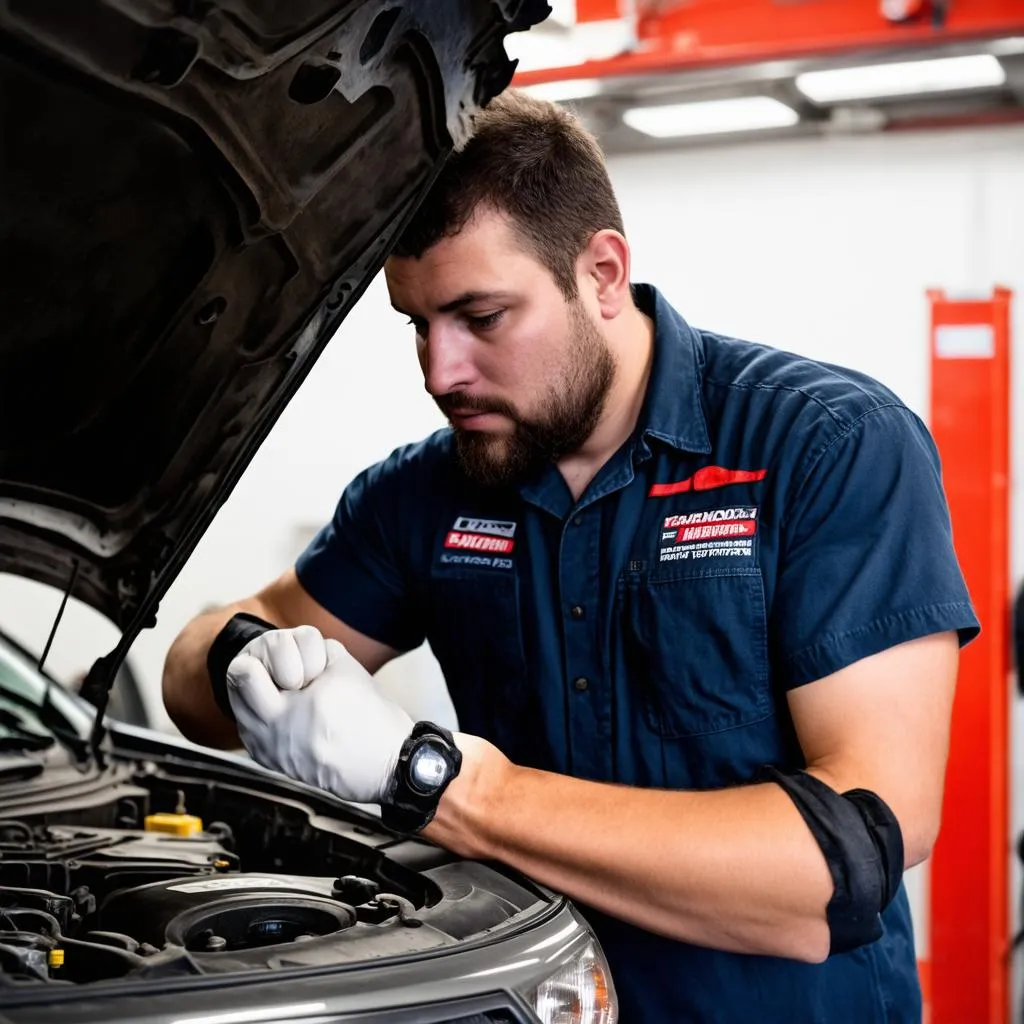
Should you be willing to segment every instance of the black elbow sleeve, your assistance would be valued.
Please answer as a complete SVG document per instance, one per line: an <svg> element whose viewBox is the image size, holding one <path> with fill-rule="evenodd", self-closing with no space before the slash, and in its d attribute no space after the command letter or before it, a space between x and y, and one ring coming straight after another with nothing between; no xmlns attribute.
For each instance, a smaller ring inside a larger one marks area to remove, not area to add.
<svg viewBox="0 0 1024 1024"><path fill-rule="evenodd" d="M841 794L805 771L788 774L770 767L766 769L768 779L782 787L793 801L825 856L834 885L834 891L827 907L827 919L830 930L830 954L846 952L877 940L882 934L880 916L898 892L904 870L904 845L899 823L889 807L872 791L857 789Z"/></svg>

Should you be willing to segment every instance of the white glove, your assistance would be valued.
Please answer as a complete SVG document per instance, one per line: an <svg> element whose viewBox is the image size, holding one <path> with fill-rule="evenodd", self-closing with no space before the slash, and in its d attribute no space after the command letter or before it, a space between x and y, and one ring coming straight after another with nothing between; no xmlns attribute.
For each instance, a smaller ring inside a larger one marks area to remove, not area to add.
<svg viewBox="0 0 1024 1024"><path fill-rule="evenodd" d="M239 656L248 654L260 661L277 687L282 690L297 690L302 688L322 673L326 669L331 644L341 646L337 641L325 639L317 628L308 624L294 628L269 630L252 640L239 652Z"/></svg>
<svg viewBox="0 0 1024 1024"><path fill-rule="evenodd" d="M401 747L415 724L402 708L382 696L366 670L334 639L324 639L314 630L324 647L325 667L310 681L306 678L319 656L313 643L301 646L301 658L294 659L300 643L276 639L257 649L259 657L248 650L273 634L267 633L251 642L227 667L227 691L242 743L254 760L266 767L350 801L379 804L392 777ZM275 684L280 678L269 672L263 655L293 685L287 688Z"/></svg>

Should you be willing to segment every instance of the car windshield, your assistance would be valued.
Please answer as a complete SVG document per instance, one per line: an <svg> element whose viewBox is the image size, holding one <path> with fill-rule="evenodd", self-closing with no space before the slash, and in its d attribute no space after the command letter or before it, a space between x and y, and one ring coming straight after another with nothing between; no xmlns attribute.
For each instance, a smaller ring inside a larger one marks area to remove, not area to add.
<svg viewBox="0 0 1024 1024"><path fill-rule="evenodd" d="M5 637L0 634L0 749L39 749L50 744L56 734L69 732L78 737L88 736L93 718L89 706L69 694L55 681L48 686L48 679L29 658Z"/></svg>

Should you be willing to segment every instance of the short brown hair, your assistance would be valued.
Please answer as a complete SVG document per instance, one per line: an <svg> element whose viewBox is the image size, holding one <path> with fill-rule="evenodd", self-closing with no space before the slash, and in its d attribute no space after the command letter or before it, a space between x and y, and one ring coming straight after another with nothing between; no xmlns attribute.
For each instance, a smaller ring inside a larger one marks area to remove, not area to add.
<svg viewBox="0 0 1024 1024"><path fill-rule="evenodd" d="M550 271L567 299L577 295L575 261L595 232L610 228L624 234L621 216L599 144L572 113L554 104L508 89L477 114L470 139L460 150L453 152L393 250L394 256L419 257L435 243L460 231L481 206L507 214L524 242Z"/></svg>

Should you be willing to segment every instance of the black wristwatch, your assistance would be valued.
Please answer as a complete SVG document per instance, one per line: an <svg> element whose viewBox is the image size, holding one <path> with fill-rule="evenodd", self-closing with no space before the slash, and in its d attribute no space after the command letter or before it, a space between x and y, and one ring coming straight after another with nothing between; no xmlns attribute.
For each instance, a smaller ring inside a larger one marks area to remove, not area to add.
<svg viewBox="0 0 1024 1024"><path fill-rule="evenodd" d="M409 834L419 832L432 820L444 791L461 769L462 755L455 743L451 732L431 722L421 721L416 724L401 748L396 766L381 806L381 819L383 824L394 831Z"/></svg>

